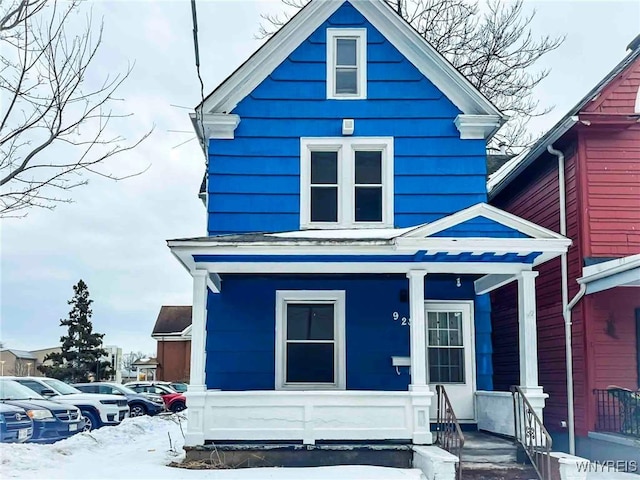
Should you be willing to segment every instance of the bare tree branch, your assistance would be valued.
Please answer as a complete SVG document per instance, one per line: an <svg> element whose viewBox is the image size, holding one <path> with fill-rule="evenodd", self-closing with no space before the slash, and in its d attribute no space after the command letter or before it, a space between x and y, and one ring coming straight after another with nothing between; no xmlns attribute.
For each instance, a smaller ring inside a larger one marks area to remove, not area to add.
<svg viewBox="0 0 640 480"><path fill-rule="evenodd" d="M150 131L131 141L112 133L113 122L132 116L114 110L115 103L121 100L114 95L131 73L132 65L121 74L106 77L101 85L88 85L87 77L96 61L102 40L103 23L96 28L89 10L84 23L79 21L84 3L80 0L0 0L0 41L2 46L0 57L0 92L5 100L0 107L0 217L21 216L32 207L54 208L57 203L71 201L69 197L54 195L47 192L66 191L88 183L87 174L119 181L143 173L149 166L124 174L116 174L104 169L110 158L131 151L150 135Z"/></svg>
<svg viewBox="0 0 640 480"><path fill-rule="evenodd" d="M391 7L452 64L481 92L511 119L494 137L488 149L499 149L503 146L513 152L532 144L536 140L527 132L527 122L534 117L544 115L550 111L550 107L541 108L533 96L533 89L549 74L548 70L535 70L536 65L540 58L559 47L564 42L564 37L535 37L530 27L536 11L526 15L523 11L523 0L504 1L488 0L480 4L477 0L387 0ZM306 5L310 0L281 0L289 10L281 15L262 15L263 20L257 35L258 39L269 37L291 18L292 13Z"/></svg>

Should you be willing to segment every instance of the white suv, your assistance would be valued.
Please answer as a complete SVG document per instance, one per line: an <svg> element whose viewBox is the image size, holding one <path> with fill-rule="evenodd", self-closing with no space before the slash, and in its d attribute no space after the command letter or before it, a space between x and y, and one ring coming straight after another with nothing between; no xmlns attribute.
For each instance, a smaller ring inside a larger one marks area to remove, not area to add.
<svg viewBox="0 0 640 480"><path fill-rule="evenodd" d="M116 425L129 415L129 409L127 401L123 396L85 393L59 380L45 377L5 377L13 380L56 402L69 403L79 408L85 418L85 430L92 430L107 425Z"/></svg>

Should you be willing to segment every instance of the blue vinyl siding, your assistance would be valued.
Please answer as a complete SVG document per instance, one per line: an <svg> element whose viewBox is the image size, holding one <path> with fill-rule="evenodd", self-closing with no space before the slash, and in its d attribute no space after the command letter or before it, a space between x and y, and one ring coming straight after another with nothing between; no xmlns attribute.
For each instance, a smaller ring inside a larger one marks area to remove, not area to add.
<svg viewBox="0 0 640 480"><path fill-rule="evenodd" d="M347 388L358 390L406 390L410 381L407 367L398 376L391 364L391 356L409 356L409 327L393 320L392 314L397 311L401 317L409 317L409 304L400 300L400 292L408 289L408 280L400 275L324 277L320 279L289 276L268 277L246 276L230 276L223 278L223 294L208 294L206 387L227 390L248 390L273 389L275 378L275 290L346 290L346 354ZM478 387L487 389L491 387L491 340L488 303L482 296L476 299L476 329L482 334L476 337ZM425 289L427 299L461 300L474 298L473 277L462 277L462 287L456 287L456 276L433 275L427 277Z"/></svg>
<svg viewBox="0 0 640 480"><path fill-rule="evenodd" d="M400 228L432 221L479 202L486 201L485 174L485 142L481 140L461 140L453 121L460 111L389 42L349 4L345 3L233 110L242 118L233 140L210 141L209 162L209 231L211 235L233 233L297 230L300 224L299 207L300 137L341 137L342 118L355 119L355 136L393 136L395 140L395 226ZM367 28L367 54L368 98L364 100L326 100L326 28Z"/></svg>
<svg viewBox="0 0 640 480"><path fill-rule="evenodd" d="M477 217L432 235L434 237L478 237L501 238L530 238L518 231L489 219L482 217Z"/></svg>

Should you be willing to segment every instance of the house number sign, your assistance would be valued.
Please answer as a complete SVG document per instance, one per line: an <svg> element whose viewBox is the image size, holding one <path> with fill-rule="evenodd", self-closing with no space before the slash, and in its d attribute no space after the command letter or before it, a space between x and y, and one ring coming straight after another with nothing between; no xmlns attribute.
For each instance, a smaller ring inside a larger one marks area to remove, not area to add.
<svg viewBox="0 0 640 480"><path fill-rule="evenodd" d="M392 313L392 317L394 321L398 321L400 322L402 326L410 326L410 319L404 316L400 316L399 312L396 311Z"/></svg>

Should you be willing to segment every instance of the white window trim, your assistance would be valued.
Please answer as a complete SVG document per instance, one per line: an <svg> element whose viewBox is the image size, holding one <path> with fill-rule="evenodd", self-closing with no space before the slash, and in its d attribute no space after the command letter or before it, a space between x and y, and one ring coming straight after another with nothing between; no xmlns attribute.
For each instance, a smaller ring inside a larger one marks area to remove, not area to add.
<svg viewBox="0 0 640 480"><path fill-rule="evenodd" d="M315 291L297 290L289 291L280 289L276 293L276 347L275 370L275 390L346 390L346 361L345 338L345 290L319 290ZM335 326L334 334L335 346L335 384L302 383L287 384L285 380L286 366L286 306L290 303L313 303L316 302L334 303Z"/></svg>
<svg viewBox="0 0 640 480"><path fill-rule="evenodd" d="M327 76L327 99L348 100L367 99L367 28L328 28L326 31L327 38L326 39L327 50L326 54ZM357 58L358 80L358 94L335 94L335 87L336 57L336 41L340 38L357 38Z"/></svg>
<svg viewBox="0 0 640 480"><path fill-rule="evenodd" d="M470 372L465 374L466 383L444 383L451 386L469 385L470 382L474 393L477 389L477 383L476 372L477 364L475 344L476 335L475 332L475 306L473 300L425 300L425 333L428 327L426 312L430 311L433 312L447 312L458 309L462 310L464 315L468 315L469 321L469 335L470 341L468 347L465 347L465 355L468 353L471 364ZM428 343L426 337L424 344L427 351L425 355L428 355ZM429 372L427 367L427 381L429 384Z"/></svg>
<svg viewBox="0 0 640 480"><path fill-rule="evenodd" d="M394 228L394 137L322 137L320 138L301 138L300 191L300 229L389 228ZM382 150L382 222L355 222L355 172L353 158L355 149L360 150ZM338 151L338 222L312 222L310 209L311 201L310 191L311 185L311 151Z"/></svg>

